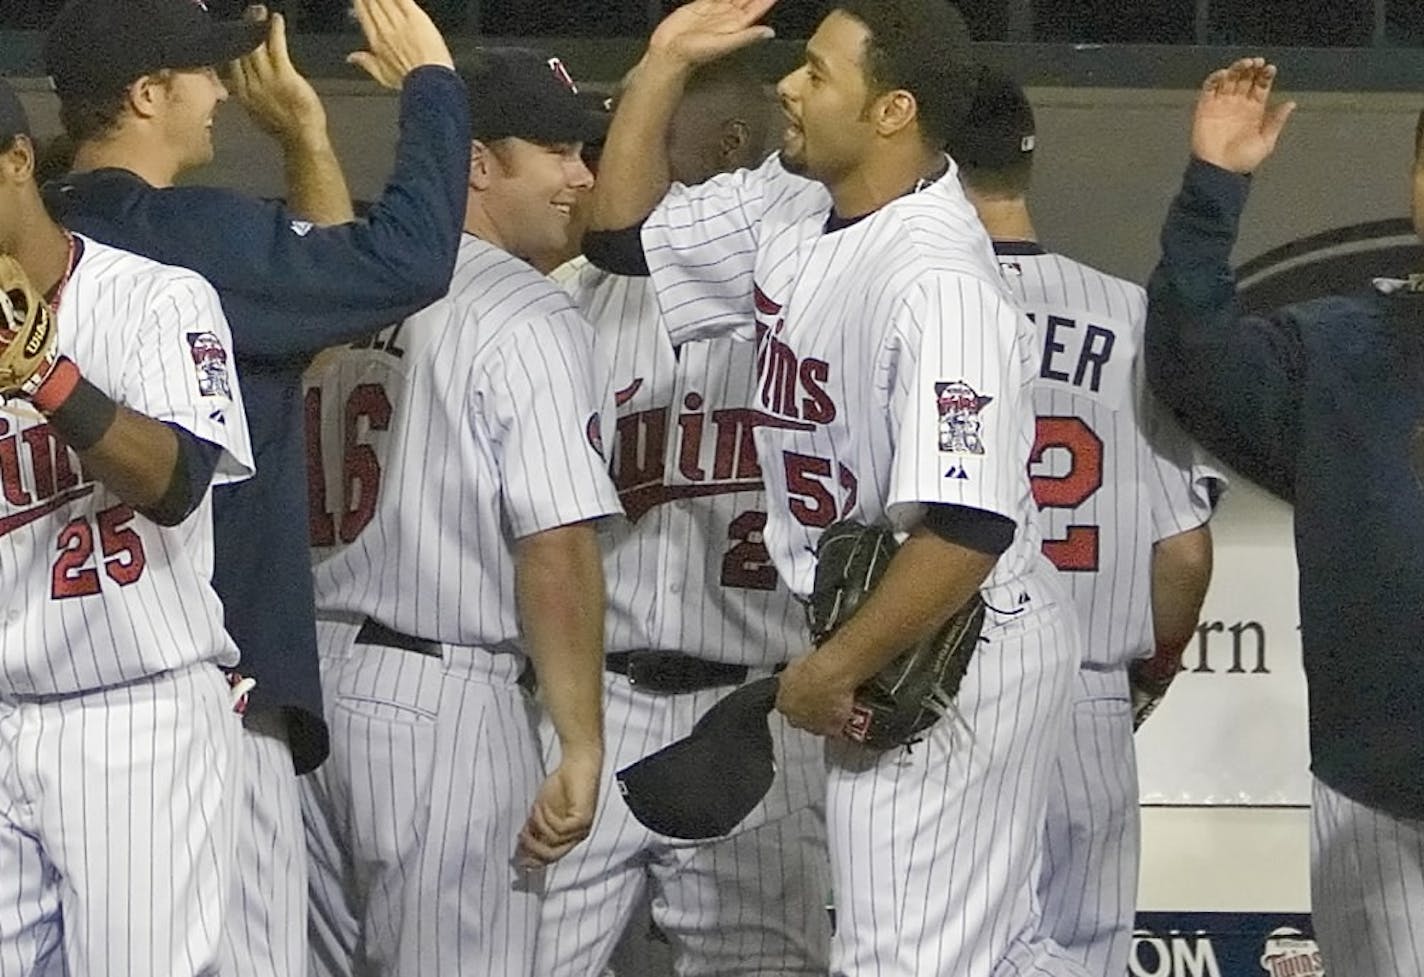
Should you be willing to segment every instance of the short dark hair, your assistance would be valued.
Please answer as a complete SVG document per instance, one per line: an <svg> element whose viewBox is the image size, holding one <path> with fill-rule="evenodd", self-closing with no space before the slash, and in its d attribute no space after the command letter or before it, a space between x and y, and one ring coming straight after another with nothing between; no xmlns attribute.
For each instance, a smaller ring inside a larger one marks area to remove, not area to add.
<svg viewBox="0 0 1424 977"><path fill-rule="evenodd" d="M985 65L979 69L971 106L960 127L950 138L946 147L959 166L961 178L971 189L986 195L1000 197L1021 197L1027 195L1031 183L1036 134L1036 124L1032 106L1022 88L1011 75Z"/></svg>
<svg viewBox="0 0 1424 977"><path fill-rule="evenodd" d="M127 104L128 90L127 85L119 90L90 93L62 98L59 107L59 118L65 133L72 142L77 145L105 137L116 127Z"/></svg>
<svg viewBox="0 0 1424 977"><path fill-rule="evenodd" d="M945 0L839 0L834 7L864 25L869 33L865 54L866 81L877 95L902 88L912 94L917 102L920 129L927 145L942 148L969 108L974 80L973 57L968 28L958 9Z"/></svg>

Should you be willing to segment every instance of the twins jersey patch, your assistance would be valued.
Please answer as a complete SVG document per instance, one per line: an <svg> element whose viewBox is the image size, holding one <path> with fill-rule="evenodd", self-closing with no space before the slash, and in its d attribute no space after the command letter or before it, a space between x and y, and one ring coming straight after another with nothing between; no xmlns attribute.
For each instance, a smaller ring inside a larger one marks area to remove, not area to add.
<svg viewBox="0 0 1424 977"><path fill-rule="evenodd" d="M606 461L607 457L604 450L604 445L601 433L601 420L599 412L590 415L586 424L586 436L590 445L599 456Z"/></svg>
<svg viewBox="0 0 1424 977"><path fill-rule="evenodd" d="M214 397L231 398L227 366L227 353L220 339L210 331L186 333L186 337L195 369L199 394L204 397Z"/></svg>
<svg viewBox="0 0 1424 977"><path fill-rule="evenodd" d="M939 451L947 453L983 455L985 451L981 435L980 413L995 398L981 395L962 379L951 382L940 381L935 384L936 403L938 412L938 429Z"/></svg>

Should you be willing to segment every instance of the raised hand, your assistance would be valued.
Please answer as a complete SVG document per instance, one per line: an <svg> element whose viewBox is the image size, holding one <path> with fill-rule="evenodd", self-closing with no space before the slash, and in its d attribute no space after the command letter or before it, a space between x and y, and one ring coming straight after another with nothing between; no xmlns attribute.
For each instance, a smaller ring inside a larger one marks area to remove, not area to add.
<svg viewBox="0 0 1424 977"><path fill-rule="evenodd" d="M1209 75L1205 81L1195 109L1192 130L1192 152L1198 159L1243 175L1251 173L1274 152L1279 137L1296 106L1294 102L1268 105L1278 69L1261 58L1246 58Z"/></svg>
<svg viewBox="0 0 1424 977"><path fill-rule="evenodd" d="M283 141L291 141L309 133L325 133L326 116L318 95L310 84L296 69L289 56L284 16L279 14L268 15L265 7L255 6L247 9L246 16L255 21L267 20L268 39L251 53L230 64L230 88L256 124L265 131Z"/></svg>
<svg viewBox="0 0 1424 977"><path fill-rule="evenodd" d="M365 71L379 83L388 88L401 89L405 76L418 67L436 65L453 68L453 59L446 43L431 19L414 0L354 0L354 10L366 40L367 49L349 54L347 61Z"/></svg>
<svg viewBox="0 0 1424 977"><path fill-rule="evenodd" d="M772 28L757 23L774 5L777 0L693 0L673 10L656 28L649 41L649 51L670 56L689 65L694 65L710 62L751 44L775 36Z"/></svg>

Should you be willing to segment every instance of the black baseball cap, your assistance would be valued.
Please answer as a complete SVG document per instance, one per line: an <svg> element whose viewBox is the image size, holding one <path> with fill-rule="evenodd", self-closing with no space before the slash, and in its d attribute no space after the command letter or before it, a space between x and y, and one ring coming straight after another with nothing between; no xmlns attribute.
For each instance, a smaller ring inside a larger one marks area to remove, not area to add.
<svg viewBox="0 0 1424 977"><path fill-rule="evenodd" d="M0 150L8 147L16 136L22 135L29 136L31 132L27 115L16 93L4 80L0 78Z"/></svg>
<svg viewBox="0 0 1424 977"><path fill-rule="evenodd" d="M45 67L60 98L118 90L145 75L165 69L193 69L221 65L249 53L264 41L268 25L244 20L217 21L210 18L204 0L68 0L49 30L44 41Z"/></svg>
<svg viewBox="0 0 1424 977"><path fill-rule="evenodd" d="M605 138L609 114L590 111L587 99L581 97L576 84L559 58L528 48L501 47L480 49L473 63L456 67L468 88L474 138L485 141L514 137L540 143L597 142Z"/></svg>
<svg viewBox="0 0 1424 977"><path fill-rule="evenodd" d="M970 110L962 126L951 139L948 148L951 155L961 166L991 170L1003 169L1031 156L1035 148L1036 134L1034 114L1028 98L1016 80L998 69L983 66L979 70Z"/></svg>
<svg viewBox="0 0 1424 977"><path fill-rule="evenodd" d="M624 801L635 818L644 826L667 837L685 840L705 840L729 834L764 798L774 779L774 753L767 718L774 705L779 682L775 676L750 683L722 699L700 718L688 736L616 773Z"/></svg>

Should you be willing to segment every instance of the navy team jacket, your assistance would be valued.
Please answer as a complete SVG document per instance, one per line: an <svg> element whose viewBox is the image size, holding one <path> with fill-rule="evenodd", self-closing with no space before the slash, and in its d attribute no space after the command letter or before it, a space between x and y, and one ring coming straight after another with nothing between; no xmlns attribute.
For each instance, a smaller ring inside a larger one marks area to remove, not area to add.
<svg viewBox="0 0 1424 977"><path fill-rule="evenodd" d="M1302 643L1309 693L1312 772L1345 796L1398 817L1424 818L1424 489L1410 450L1424 434L1424 295L1405 291L1389 296L1376 292L1304 302L1261 316L1240 315L1230 257L1250 180L1193 160L1162 231L1162 258L1150 282L1145 354L1150 384L1194 436L1231 465L1294 505Z"/></svg>
<svg viewBox="0 0 1424 977"><path fill-rule="evenodd" d="M363 338L444 296L454 268L465 208L471 129L466 87L452 70L431 66L408 76L401 97L399 141L392 180L363 222L316 229L278 205L215 188L186 186L156 190L129 171L109 169L74 175L46 187L46 203L59 221L102 242L199 273L215 286L231 329L257 470L251 480L215 489L215 587L225 607L225 624L242 653L241 672L258 680L250 708L287 712L295 767L300 774L317 766L329 752L317 663L313 589L311 580L302 373L318 350Z"/></svg>

